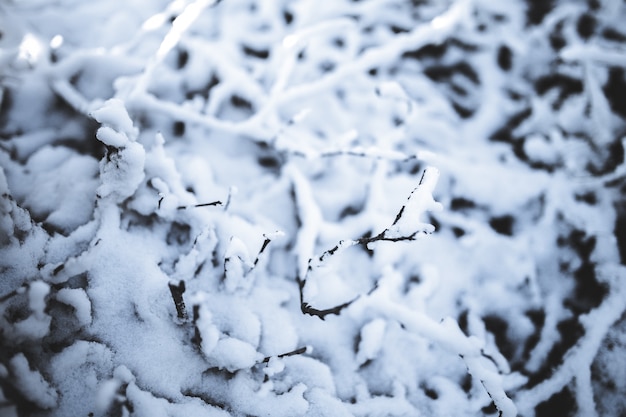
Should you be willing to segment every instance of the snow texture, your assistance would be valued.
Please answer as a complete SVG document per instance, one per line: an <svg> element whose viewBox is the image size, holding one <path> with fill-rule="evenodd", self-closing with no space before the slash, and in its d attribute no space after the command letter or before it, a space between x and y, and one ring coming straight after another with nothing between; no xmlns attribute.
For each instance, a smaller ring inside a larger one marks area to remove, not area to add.
<svg viewBox="0 0 626 417"><path fill-rule="evenodd" d="M626 55L625 8L622 1L342 0L323 2L308 0L112 0L108 1L26 0L0 3L0 416L273 416L385 416L620 417L626 415L626 162Z"/></svg>

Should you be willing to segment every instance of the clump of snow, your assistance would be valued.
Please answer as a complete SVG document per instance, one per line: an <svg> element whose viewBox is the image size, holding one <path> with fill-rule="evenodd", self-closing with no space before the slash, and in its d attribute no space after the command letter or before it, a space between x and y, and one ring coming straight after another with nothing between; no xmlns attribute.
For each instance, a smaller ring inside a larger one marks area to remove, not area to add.
<svg viewBox="0 0 626 417"><path fill-rule="evenodd" d="M254 346L239 339L227 336L217 341L216 345L211 351L209 355L209 364L220 368L224 368L231 372L243 369L248 369L255 365L262 357L256 350Z"/></svg>
<svg viewBox="0 0 626 417"><path fill-rule="evenodd" d="M132 122L122 101L118 99L110 99L99 108L92 112L91 116L102 125L96 133L96 138L110 148L107 158L100 163L100 176L102 183L98 188L97 193L99 197L104 198L113 195L116 201L120 202L133 195L144 178L145 151L142 145L136 142L137 131Z"/></svg>
<svg viewBox="0 0 626 417"><path fill-rule="evenodd" d="M63 288L56 293L56 298L57 300L74 308L77 318L81 325L88 325L92 323L91 304L84 290L80 288Z"/></svg>
<svg viewBox="0 0 626 417"><path fill-rule="evenodd" d="M30 284L28 292L29 306L36 318L41 319L45 317L46 297L50 291L49 285L44 282L40 281L36 281Z"/></svg>
<svg viewBox="0 0 626 417"><path fill-rule="evenodd" d="M381 349L384 343L384 335L386 323L383 319L378 318L366 324L361 330L361 340L359 344L358 352L356 360L361 365L367 361L375 358Z"/></svg>
<svg viewBox="0 0 626 417"><path fill-rule="evenodd" d="M119 99L110 99L99 108L91 112L91 115L95 120L103 125L98 131L104 130L106 132L105 136L116 133L122 137L126 136L130 141L135 140L138 134L138 130L133 124L125 108L123 101ZM126 143L117 139L120 142L116 142L111 143L105 140L101 139L105 144L110 146L119 147Z"/></svg>
<svg viewBox="0 0 626 417"><path fill-rule="evenodd" d="M226 291L233 292L238 288L244 286L244 280L253 266L248 250L242 240L234 236L230 241L224 255L225 259L224 270L225 273L224 280Z"/></svg>

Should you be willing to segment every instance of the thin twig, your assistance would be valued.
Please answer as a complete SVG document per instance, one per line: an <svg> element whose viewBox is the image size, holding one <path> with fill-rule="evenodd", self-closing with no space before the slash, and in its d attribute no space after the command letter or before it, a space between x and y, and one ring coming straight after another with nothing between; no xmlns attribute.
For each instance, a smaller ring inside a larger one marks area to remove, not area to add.
<svg viewBox="0 0 626 417"><path fill-rule="evenodd" d="M309 348L306 346L304 346L289 352L288 352L273 356L269 356L265 357L262 361L262 363L268 363L272 358L276 357L281 358L286 357L293 356L306 353Z"/></svg>
<svg viewBox="0 0 626 417"><path fill-rule="evenodd" d="M397 214L391 226L373 237L364 237L354 240L342 240L332 248L325 251L318 257L309 259L306 274L304 278L297 278L299 288L301 307L302 313L318 317L324 321L325 316L330 314L339 315L342 310L346 308L359 299L360 295L347 302L328 309L316 309L304 300L304 288L306 284L307 275L338 252L339 250L358 245L362 245L366 247L368 244L380 241L396 242L403 241L412 241L417 239L420 234L427 234L428 230L417 230L410 234L397 236L395 234L389 235L391 228L397 224L403 216L408 203L416 191L422 186L433 188L436 180L436 175L431 175L426 168L423 173L418 185L410 194L406 202L401 208Z"/></svg>
<svg viewBox="0 0 626 417"><path fill-rule="evenodd" d="M178 210L182 210L186 209L203 207L214 206L222 206L223 204L220 200L208 203L202 203L193 205L183 206L178 206L177 208Z"/></svg>

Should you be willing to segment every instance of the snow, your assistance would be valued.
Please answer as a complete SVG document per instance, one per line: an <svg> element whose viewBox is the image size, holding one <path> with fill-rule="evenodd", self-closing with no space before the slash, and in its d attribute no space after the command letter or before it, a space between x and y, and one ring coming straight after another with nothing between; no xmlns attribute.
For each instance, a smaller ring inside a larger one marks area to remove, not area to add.
<svg viewBox="0 0 626 417"><path fill-rule="evenodd" d="M616 2L551 2L549 7L522 1L499 3L477 0L438 2L280 0L178 1L114 0L104 3L38 0L0 5L0 414L10 416L416 416L542 416L548 408L589 416L624 415L624 299L624 130L624 10ZM561 391L573 404L557 404Z"/></svg>
<svg viewBox="0 0 626 417"><path fill-rule="evenodd" d="M63 288L56 293L56 298L57 300L74 308L77 317L80 324L85 326L91 324L92 321L91 306L90 300L84 290L79 288L72 289L68 288Z"/></svg>
<svg viewBox="0 0 626 417"><path fill-rule="evenodd" d="M203 354L209 357L216 346L220 336L220 331L211 321L211 314L207 307L203 305L200 308L198 312L198 318L196 321L196 328L198 329L201 340L201 347Z"/></svg>
<svg viewBox="0 0 626 417"><path fill-rule="evenodd" d="M253 266L245 243L240 239L236 237L232 237L228 245L224 255L225 259L225 263L224 267L225 271L225 276L224 280L226 290L233 293L236 289L245 285L244 279Z"/></svg>
<svg viewBox="0 0 626 417"><path fill-rule="evenodd" d="M22 352L18 354L12 357L8 363L11 376L14 381L14 387L28 400L32 402L37 406L44 409L49 409L54 408L57 404L58 398L58 394L49 384L38 371L30 369L29 362Z"/></svg>
<svg viewBox="0 0 626 417"><path fill-rule="evenodd" d="M13 195L19 202L28 207L32 216L40 220L44 220L52 226L66 233L70 232L88 221L93 213L95 189L97 185L97 161L90 157L77 155L69 149L61 146L57 147L45 146L30 156L24 168L16 172L11 170L11 175L7 179L9 190L20 190ZM71 183L62 181L77 172L82 174Z"/></svg>
<svg viewBox="0 0 626 417"><path fill-rule="evenodd" d="M99 343L79 340L64 349L55 356L51 364L51 379L57 387L61 401L55 411L60 415L71 413L87 414L91 412L103 412L107 410L113 397L104 398L108 380L112 376L113 366L113 356L111 350Z"/></svg>
<svg viewBox="0 0 626 417"><path fill-rule="evenodd" d="M8 335L19 341L26 340L37 340L47 335L50 329L51 317L45 312L46 302L46 298L50 289L47 283L40 281L35 281L28 286L27 291L28 302L30 313L28 317L23 320L17 322L11 327L5 330Z"/></svg>
<svg viewBox="0 0 626 417"><path fill-rule="evenodd" d="M384 342L384 335L386 323L381 319L376 319L364 325L361 331L361 340L359 344L357 357L356 360L361 365L368 360L374 359L378 354L381 349Z"/></svg>
<svg viewBox="0 0 626 417"><path fill-rule="evenodd" d="M40 281L36 281L30 284L28 294L29 302L29 306L31 310L34 314L36 318L41 319L46 315L44 311L46 304L45 298L48 294L50 289L48 284L44 282Z"/></svg>
<svg viewBox="0 0 626 417"><path fill-rule="evenodd" d="M211 351L209 355L209 365L216 366L221 369L223 368L231 372L252 367L258 361L262 359L261 355L257 353L255 347L250 344L236 338L229 337L225 337L217 341L216 345Z"/></svg>
<svg viewBox="0 0 626 417"><path fill-rule="evenodd" d="M123 101L119 99L110 99L99 108L91 112L91 116L104 126L98 131L108 128L108 132L119 132L120 135L124 135L132 140L138 134L138 130L134 126L125 108ZM107 145L112 146L119 147L122 145L105 142Z"/></svg>
<svg viewBox="0 0 626 417"><path fill-rule="evenodd" d="M97 190L97 195L102 198L113 196L116 201L122 201L132 195L140 184L144 177L143 165L145 158L145 150L140 144L133 142L129 142L127 137L123 137L128 143L111 156L111 162L107 163L101 163L101 175L102 183Z"/></svg>

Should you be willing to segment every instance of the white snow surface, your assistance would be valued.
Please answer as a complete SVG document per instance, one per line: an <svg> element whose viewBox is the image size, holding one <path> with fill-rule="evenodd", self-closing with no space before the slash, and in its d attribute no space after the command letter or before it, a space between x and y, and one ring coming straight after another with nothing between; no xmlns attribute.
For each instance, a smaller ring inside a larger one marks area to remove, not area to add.
<svg viewBox="0 0 626 417"><path fill-rule="evenodd" d="M14 381L15 388L28 400L32 402L38 407L45 409L50 409L56 407L58 399L58 394L49 384L37 370L31 370L28 360L23 353L17 353L8 363L11 377Z"/></svg>
<svg viewBox="0 0 626 417"><path fill-rule="evenodd" d="M523 416L569 415L618 417L626 414L626 321L625 154L626 35L622 27L626 10L618 0L533 2L352 0L317 2L313 0L141 0L82 2L67 0L29 0L0 3L0 416L342 416Z"/></svg>

